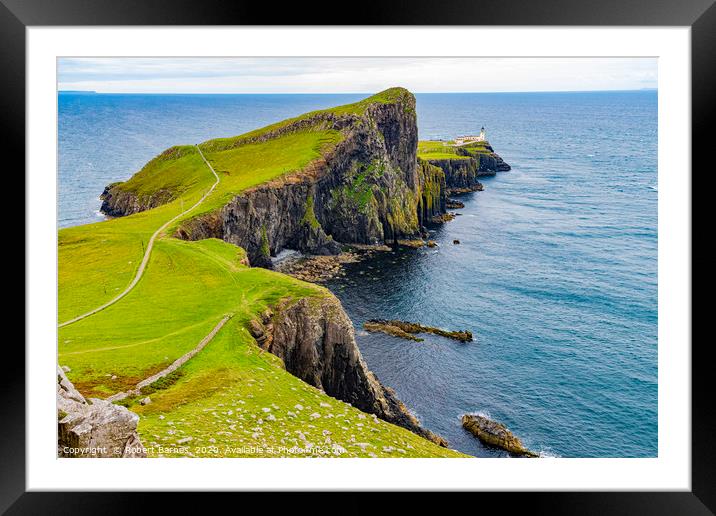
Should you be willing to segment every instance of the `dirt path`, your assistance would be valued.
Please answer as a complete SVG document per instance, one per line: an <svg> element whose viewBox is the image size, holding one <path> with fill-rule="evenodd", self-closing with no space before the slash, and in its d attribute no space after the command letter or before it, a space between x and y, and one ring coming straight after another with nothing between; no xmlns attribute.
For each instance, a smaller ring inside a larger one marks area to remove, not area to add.
<svg viewBox="0 0 716 516"><path fill-rule="evenodd" d="M149 261L155 240L168 226L203 203L206 198L212 193L220 181L219 177L216 173L203 154L198 145L194 145L205 163L215 177L216 180L206 193L191 207L172 218L164 224L151 236L141 263L133 279L126 289L114 298L100 306L86 313L59 324L58 329L86 318L114 304L128 294L137 284L141 278Z"/></svg>
<svg viewBox="0 0 716 516"><path fill-rule="evenodd" d="M141 389L172 373L197 354L208 344L228 320L232 318L234 314L227 314L217 324L199 343L196 347L180 357L165 369L143 380L136 385L134 389L126 392L119 392L106 399L112 402L120 400L132 395L137 395L141 394Z"/></svg>

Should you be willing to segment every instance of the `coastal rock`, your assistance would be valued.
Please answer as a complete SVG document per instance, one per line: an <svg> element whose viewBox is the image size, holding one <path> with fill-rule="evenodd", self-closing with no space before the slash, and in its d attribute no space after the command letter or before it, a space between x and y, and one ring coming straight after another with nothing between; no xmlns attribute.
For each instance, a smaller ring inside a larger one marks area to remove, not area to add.
<svg viewBox="0 0 716 516"><path fill-rule="evenodd" d="M447 194L477 191L483 188L477 178L511 168L484 141L478 149L458 148L459 159L425 160L417 158L417 127L414 95L401 88L393 88L364 101L366 106L360 110L324 110L291 120L272 128L231 141L227 149L219 148L221 144L206 142L212 151L233 149L239 146L261 142L312 129L331 129L341 133L341 140L303 168L241 192L219 209L183 220L174 236L188 240L218 238L245 248L251 265L272 268L272 258L286 248L313 255L338 255L342 244L377 245L420 236L421 228L429 223L444 223L455 216L447 213ZM102 195L102 212L112 216L127 215L155 207L175 199L181 193L166 186L147 190L139 187L133 178L126 182L108 185ZM137 174L151 175L153 170L162 170L166 163L198 151L193 146L171 147L152 160Z"/></svg>
<svg viewBox="0 0 716 516"><path fill-rule="evenodd" d="M372 321L366 321L363 326L366 331L373 332L380 332L397 337L418 342L424 341L424 339L417 337L413 334L407 332L398 326L389 324L384 324Z"/></svg>
<svg viewBox="0 0 716 516"><path fill-rule="evenodd" d="M58 451L58 457L146 457L146 452L139 438L137 431L138 416L124 407L99 399L86 400L68 379L62 369L58 365L57 372Z"/></svg>
<svg viewBox="0 0 716 516"><path fill-rule="evenodd" d="M393 390L382 385L365 363L356 344L353 326L337 298L330 293L321 299L304 299L294 302L287 302L274 308L275 313L264 326L264 333L270 333L272 337L263 340L261 347L282 359L287 371L336 398L342 400L363 411L376 415L382 419L405 428L442 446L447 446L447 440L422 427L417 419L398 398Z"/></svg>
<svg viewBox="0 0 716 516"><path fill-rule="evenodd" d="M378 331L411 340L422 341L422 340L413 336L419 333L429 333L441 336L462 342L470 342L474 339L471 332L465 330L455 331L444 330L436 327L428 326L417 323L397 320L372 319L365 322L363 327L368 331Z"/></svg>
<svg viewBox="0 0 716 516"><path fill-rule="evenodd" d="M452 159L446 159L424 160L429 164L439 167L444 173L445 177L446 191L448 195L466 193L483 190L484 186L479 182L478 177L492 176L499 172L510 171L511 167L497 154L489 144L483 144L479 153L471 152L469 148L457 148L456 152L460 156Z"/></svg>
<svg viewBox="0 0 716 516"><path fill-rule="evenodd" d="M398 239L396 243L397 245L414 249L417 249L425 246L426 242L421 239Z"/></svg>
<svg viewBox="0 0 716 516"><path fill-rule="evenodd" d="M502 424L482 416L474 414L466 414L462 416L462 426L485 444L503 449L514 455L526 457L539 457L539 454L526 449L519 439L515 436Z"/></svg>
<svg viewBox="0 0 716 516"><path fill-rule="evenodd" d="M280 264L275 268L280 272L285 273L304 281L315 283L321 283L333 278L342 274L344 265L348 263L355 263L368 254L364 253L344 252L340 254L329 256L305 256L285 264Z"/></svg>
<svg viewBox="0 0 716 516"><path fill-rule="evenodd" d="M460 201L452 199L448 199L446 205L447 209L460 209L465 207L464 203Z"/></svg>
<svg viewBox="0 0 716 516"><path fill-rule="evenodd" d="M447 204L446 175L441 168L419 158L417 166L420 190L419 191L420 195L418 199L418 214L419 222L421 227L428 223L432 223L441 222L440 217L446 212Z"/></svg>
<svg viewBox="0 0 716 516"><path fill-rule="evenodd" d="M140 195L133 191L129 191L121 188L122 183L113 183L105 187L100 197L102 203L100 209L101 212L111 217L126 216L157 207L172 201L175 198L173 193L166 189L160 189L149 194L144 195Z"/></svg>

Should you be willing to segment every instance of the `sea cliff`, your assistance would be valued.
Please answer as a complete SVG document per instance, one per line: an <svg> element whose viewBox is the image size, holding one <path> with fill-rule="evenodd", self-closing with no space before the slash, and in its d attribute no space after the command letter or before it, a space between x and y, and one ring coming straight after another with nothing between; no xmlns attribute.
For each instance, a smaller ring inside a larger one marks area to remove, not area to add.
<svg viewBox="0 0 716 516"><path fill-rule="evenodd" d="M102 212L115 216L134 214L173 202L198 184L209 162L219 177L217 190L202 206L167 229L172 236L188 243L217 239L244 249L250 265L272 269L272 258L285 249L295 249L307 254L332 255L341 253L343 244L393 244L425 235L425 225L445 221L449 192L481 190L477 177L510 168L486 144L474 150L454 149L454 160L420 155L414 96L403 88L393 88L351 105L310 113L236 137L211 140L195 146L172 147L149 163L127 182L110 184L103 193ZM363 411L407 429L443 447L448 442L424 428L399 399L369 371L356 344L353 325L336 298L329 294L324 296L282 297L245 326L260 348L280 358L287 371L311 385Z"/></svg>
<svg viewBox="0 0 716 516"><path fill-rule="evenodd" d="M286 301L267 311L249 324L249 330L259 346L282 359L287 370L311 385L361 410L375 415L386 421L399 425L442 446L447 446L447 440L423 428L415 417L397 397L394 391L382 385L366 365L356 344L353 325L337 298L330 295L319 300L306 298L296 301Z"/></svg>
<svg viewBox="0 0 716 516"><path fill-rule="evenodd" d="M418 235L425 223L438 221L446 211L447 195L457 188L471 190L479 188L478 176L495 172L506 167L500 157L486 152L477 157L463 156L454 163L450 160L418 159L418 136L414 96L402 88L395 88L364 100L360 109L333 109L308 114L242 137L209 141L199 145L210 161L220 161L220 156L253 145L311 131L333 131L338 133L337 141L304 166L247 189L231 197L221 206L186 220L176 229L175 236L188 240L219 238L246 249L251 265L271 267L271 258L287 247L311 254L338 254L341 248L340 244L389 244ZM131 181L107 186L103 195L102 212L115 216L143 211L173 197L170 189L145 192L141 196L127 187Z"/></svg>

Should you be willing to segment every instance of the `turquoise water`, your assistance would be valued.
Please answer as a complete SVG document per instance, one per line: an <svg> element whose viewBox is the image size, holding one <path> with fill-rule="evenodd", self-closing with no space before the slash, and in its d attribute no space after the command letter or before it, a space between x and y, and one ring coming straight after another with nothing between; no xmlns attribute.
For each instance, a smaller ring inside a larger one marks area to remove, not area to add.
<svg viewBox="0 0 716 516"><path fill-rule="evenodd" d="M419 416L424 425L449 439L451 446L477 456L501 456L501 452L483 447L460 427L459 416L466 412L483 412L506 424L530 448L561 457L648 457L657 455L657 93L651 92L497 94L417 94L420 138L445 138L478 131L484 125L491 143L513 170L484 180L485 191L461 197L466 206L455 220L434 230L439 248L388 253L348 267L352 274L328 285L340 298L356 326L358 343L370 368ZM236 134L306 111L357 100L363 95L68 95L59 95L59 220L62 227L97 221L98 195L108 182L126 179L149 159L170 145ZM429 335L422 344L361 331L362 321L375 317L412 320L452 329L470 329L477 341L466 345Z"/></svg>

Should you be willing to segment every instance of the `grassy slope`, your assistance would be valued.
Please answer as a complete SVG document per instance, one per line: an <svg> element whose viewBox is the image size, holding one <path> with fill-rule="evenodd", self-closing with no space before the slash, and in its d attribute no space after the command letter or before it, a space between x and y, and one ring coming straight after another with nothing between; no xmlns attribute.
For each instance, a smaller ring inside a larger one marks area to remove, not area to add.
<svg viewBox="0 0 716 516"><path fill-rule="evenodd" d="M158 177L167 179L166 171L171 171L174 177L185 177L184 183L186 187L174 201L155 209L130 216L92 224L62 229L58 234L58 320L62 322L87 311L111 299L127 286L136 272L150 237L162 224L195 203L215 180L195 149L173 162L152 160L137 176L128 182L135 188L140 188L136 177L140 176L154 185L158 185L151 172L155 171Z"/></svg>
<svg viewBox="0 0 716 516"><path fill-rule="evenodd" d="M215 239L188 243L168 237L169 232L157 241L144 277L133 291L116 304L91 317L59 330L59 363L70 367L69 377L83 394L101 398L133 386L194 347L227 312L235 315L208 346L151 394L153 402L143 407L131 398L124 403L140 414L139 432L152 457L161 453L152 443L170 446L182 437L193 437L187 452L162 453L167 455L194 455L217 456L212 449L196 449L202 445L218 445L218 456L244 456L238 448L249 446L305 446L301 435L317 446L325 445L327 437L347 450L344 456L454 456L458 453L439 447L407 431L365 415L311 387L284 371L280 360L258 348L243 325L278 299L325 296L325 289L270 271L245 267L239 263L245 252L239 248ZM195 202L213 181L213 176L193 148L184 148L186 153L154 161L127 183L132 190L151 194L152 188L174 187L179 197L169 204L131 216L59 231L59 317L62 321L110 299L130 281L142 256L142 245L161 224ZM306 165L341 137L336 131L311 130L260 143L208 154L222 182L203 206L188 216L219 207L235 193ZM258 455L276 456L267 450ZM264 410L270 408L271 419Z"/></svg>
<svg viewBox="0 0 716 516"><path fill-rule="evenodd" d="M202 150L209 153L229 149L241 144L248 139L255 138L280 129L297 122L325 114L339 115L362 115L371 104L394 102L411 93L402 88L390 88L358 102L326 109L309 112L299 116L281 121L270 125L238 136L227 138L219 138L210 140L201 144Z"/></svg>

